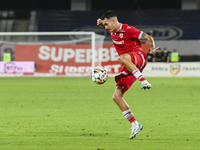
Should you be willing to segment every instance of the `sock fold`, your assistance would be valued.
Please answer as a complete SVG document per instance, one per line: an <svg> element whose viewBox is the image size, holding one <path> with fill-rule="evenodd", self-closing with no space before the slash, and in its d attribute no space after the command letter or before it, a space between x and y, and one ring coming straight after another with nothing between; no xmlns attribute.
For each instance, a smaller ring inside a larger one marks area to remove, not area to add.
<svg viewBox="0 0 200 150"><path fill-rule="evenodd" d="M136 120L133 114L129 108L128 110L126 110L122 112L126 119L131 123L135 121L136 121Z"/></svg>
<svg viewBox="0 0 200 150"><path fill-rule="evenodd" d="M136 78L137 79L140 81L142 81L146 80L141 72L137 69L135 69L132 73Z"/></svg>

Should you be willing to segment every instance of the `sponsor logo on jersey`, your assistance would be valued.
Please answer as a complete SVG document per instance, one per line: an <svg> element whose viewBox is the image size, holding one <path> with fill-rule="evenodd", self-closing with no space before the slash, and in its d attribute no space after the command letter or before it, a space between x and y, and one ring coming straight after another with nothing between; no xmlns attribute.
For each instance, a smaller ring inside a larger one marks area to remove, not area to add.
<svg viewBox="0 0 200 150"><path fill-rule="evenodd" d="M124 44L124 40L120 41L117 41L113 40L113 43L118 44Z"/></svg>

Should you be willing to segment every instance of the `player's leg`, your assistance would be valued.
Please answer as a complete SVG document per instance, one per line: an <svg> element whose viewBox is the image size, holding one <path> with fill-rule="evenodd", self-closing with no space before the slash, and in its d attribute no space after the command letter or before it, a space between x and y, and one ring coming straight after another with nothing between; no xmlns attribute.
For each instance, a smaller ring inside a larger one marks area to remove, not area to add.
<svg viewBox="0 0 200 150"><path fill-rule="evenodd" d="M129 109L129 106L125 100L124 101L122 90L123 92L123 88L120 84L119 86L116 86L116 88L112 98L114 101L118 106L122 112Z"/></svg>
<svg viewBox="0 0 200 150"><path fill-rule="evenodd" d="M137 136L138 132L142 130L143 126L137 122L132 112L129 107L129 106L123 97L124 94L136 79L132 78L131 76L128 76L123 79L116 78L117 85L114 93L112 98L113 98L114 101L118 106L122 112L122 113L125 117L132 125L130 138L132 139ZM130 78L130 77L131 77L131 81ZM132 82L130 83L127 82Z"/></svg>
<svg viewBox="0 0 200 150"><path fill-rule="evenodd" d="M147 63L145 59L143 58L145 57L141 55L143 54L139 54L134 52L135 53L131 53L120 55L119 59L118 59L120 63L124 65L128 70L130 72L140 81L142 85L141 84L141 88L145 90L145 89L149 89L151 88L151 84L147 82L147 81L144 77L140 70L144 70L143 69L146 65Z"/></svg>
<svg viewBox="0 0 200 150"><path fill-rule="evenodd" d="M132 59L130 55L130 54L127 53L127 54L120 55L118 59L118 61L122 64L131 72L132 72L137 69L138 69L134 63L133 64Z"/></svg>

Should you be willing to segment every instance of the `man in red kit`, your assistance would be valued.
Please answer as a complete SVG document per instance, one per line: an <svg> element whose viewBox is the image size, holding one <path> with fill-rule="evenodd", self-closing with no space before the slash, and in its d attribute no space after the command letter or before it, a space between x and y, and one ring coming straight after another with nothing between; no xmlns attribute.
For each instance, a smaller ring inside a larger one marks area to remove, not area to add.
<svg viewBox="0 0 200 150"><path fill-rule="evenodd" d="M147 41L150 47L150 53L154 53L159 47L155 48L154 40L153 37L127 24L123 24L119 22L118 23L117 14L110 10L106 12L105 12L102 17L97 20L97 25L106 30L110 33L116 50L119 55L118 61L122 64L122 69L120 74L116 76L115 75L116 88L112 97L115 102L119 107L125 117L132 125L130 139L132 139L136 137L139 132L143 129L143 126L137 122L133 114L128 105L123 97L124 94L131 86L136 80L137 79L141 82L141 86L142 90L149 89L152 87L150 83L145 79L142 73L142 72L145 67L147 63L147 58L141 47L141 43L140 39L144 40L148 40Z"/></svg>

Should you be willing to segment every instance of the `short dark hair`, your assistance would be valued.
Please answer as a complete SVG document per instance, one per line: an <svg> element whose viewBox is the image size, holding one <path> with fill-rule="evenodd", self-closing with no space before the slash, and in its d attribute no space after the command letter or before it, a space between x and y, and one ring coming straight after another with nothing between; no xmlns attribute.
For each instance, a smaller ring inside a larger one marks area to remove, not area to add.
<svg viewBox="0 0 200 150"><path fill-rule="evenodd" d="M112 17L117 17L117 15L114 11L110 10L107 11L102 15L101 20L104 20L106 17L108 19Z"/></svg>

